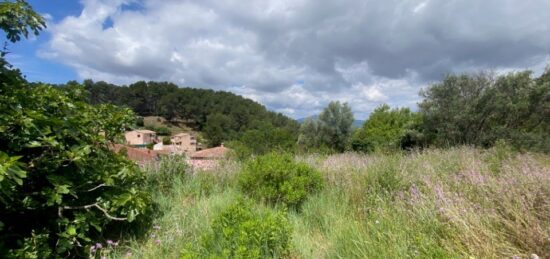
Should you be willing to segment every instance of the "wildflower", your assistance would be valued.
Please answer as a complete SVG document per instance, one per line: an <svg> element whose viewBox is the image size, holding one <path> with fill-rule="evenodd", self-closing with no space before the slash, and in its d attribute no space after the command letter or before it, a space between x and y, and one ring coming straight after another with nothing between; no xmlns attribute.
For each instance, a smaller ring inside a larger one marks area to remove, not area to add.
<svg viewBox="0 0 550 259"><path fill-rule="evenodd" d="M379 224L381 223L377 220L376 219L375 224Z"/></svg>
<svg viewBox="0 0 550 259"><path fill-rule="evenodd" d="M155 238L157 236L154 234L149 235L152 237L150 238Z"/></svg>
<svg viewBox="0 0 550 259"><path fill-rule="evenodd" d="M103 247L101 243L96 243L95 247L98 249L101 249Z"/></svg>
<svg viewBox="0 0 550 259"><path fill-rule="evenodd" d="M90 247L90 253L95 253L97 248L95 247L97 246L93 245Z"/></svg>
<svg viewBox="0 0 550 259"><path fill-rule="evenodd" d="M127 257L131 257L133 255L132 252L127 252L126 255Z"/></svg>
<svg viewBox="0 0 550 259"><path fill-rule="evenodd" d="M161 241L158 239L154 241L156 242L155 243L158 245L160 245Z"/></svg>
<svg viewBox="0 0 550 259"><path fill-rule="evenodd" d="M160 226L156 225L153 227L155 230L159 230L162 228Z"/></svg>
<svg viewBox="0 0 550 259"><path fill-rule="evenodd" d="M114 242L111 240L107 240L107 244L112 245Z"/></svg>

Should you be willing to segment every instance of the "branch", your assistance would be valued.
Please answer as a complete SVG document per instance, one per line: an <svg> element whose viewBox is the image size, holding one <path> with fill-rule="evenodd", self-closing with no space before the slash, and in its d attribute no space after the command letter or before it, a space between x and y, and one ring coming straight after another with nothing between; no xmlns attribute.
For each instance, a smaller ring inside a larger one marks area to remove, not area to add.
<svg viewBox="0 0 550 259"><path fill-rule="evenodd" d="M101 187L108 186L104 183L101 184L86 191L89 192L93 191Z"/></svg>
<svg viewBox="0 0 550 259"><path fill-rule="evenodd" d="M59 209L58 213L60 217L63 209L71 210L80 209L84 209L89 210L89 209L94 207L103 212L106 217L112 220L120 221L124 221L128 219L127 218L123 218L111 216L107 211L107 210L98 205L98 203L94 203L94 204L85 205L81 206L67 206L59 207Z"/></svg>

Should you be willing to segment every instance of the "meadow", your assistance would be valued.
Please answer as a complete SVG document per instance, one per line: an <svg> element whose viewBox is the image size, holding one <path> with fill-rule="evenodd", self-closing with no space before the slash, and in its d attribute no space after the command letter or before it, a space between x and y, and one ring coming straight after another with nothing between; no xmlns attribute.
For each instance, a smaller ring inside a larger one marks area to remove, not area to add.
<svg viewBox="0 0 550 259"><path fill-rule="evenodd" d="M507 257L527 258L533 254L544 258L550 254L550 156L534 153L516 153L503 146L485 150L468 147L425 150L421 152L382 154L368 154L348 153L332 155L297 155L295 159L306 163L320 171L325 181L322 190L308 197L299 209L290 209L286 213L292 231L290 253L284 257L297 258L500 258ZM234 160L226 160L216 171L190 172L176 156L146 168L150 188L154 193L154 200L159 204L158 215L151 230L145 237L112 241L95 251L94 255L116 258L181 258L187 249L200 242L205 233L211 232L212 219L230 204L244 196L236 183L242 164ZM274 207L254 201L253 209L259 211L275 211Z"/></svg>

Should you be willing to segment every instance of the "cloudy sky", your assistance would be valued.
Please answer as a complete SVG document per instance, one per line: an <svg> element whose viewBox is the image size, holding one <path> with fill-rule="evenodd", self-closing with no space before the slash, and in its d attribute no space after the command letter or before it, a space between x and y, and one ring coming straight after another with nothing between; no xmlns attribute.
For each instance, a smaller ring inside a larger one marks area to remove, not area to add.
<svg viewBox="0 0 550 259"><path fill-rule="evenodd" d="M484 70L499 72L527 69L540 73L550 62L550 0L336 0L332 1L298 0L188 0L35 0L28 2L48 19L48 29L40 36L12 46L11 62L20 67L30 80L56 83L90 78L124 85L139 80L171 81L179 85L231 91L253 99L276 111L298 118L318 113L331 99L350 103L357 118L363 119L378 105L385 103L395 106L416 107L419 89L441 79L445 74Z"/></svg>

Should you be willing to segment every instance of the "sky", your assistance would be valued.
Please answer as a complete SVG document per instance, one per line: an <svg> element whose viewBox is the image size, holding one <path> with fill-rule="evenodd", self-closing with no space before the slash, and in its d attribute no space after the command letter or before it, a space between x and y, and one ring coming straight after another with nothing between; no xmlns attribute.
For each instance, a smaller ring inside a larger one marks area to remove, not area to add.
<svg viewBox="0 0 550 259"><path fill-rule="evenodd" d="M169 81L184 86L230 91L262 103L270 109L295 118L307 117L319 113L332 99L349 103L357 119L365 119L372 110L384 103L397 107L415 108L420 99L419 90L443 79L446 74L475 72L481 70L502 73L528 69L540 74L550 63L550 1L544 0L322 0L115 0L28 0L30 4L47 19L47 29L38 36L9 46L8 60L23 71L28 80L55 83L88 79L119 84L129 84L139 80Z"/></svg>

